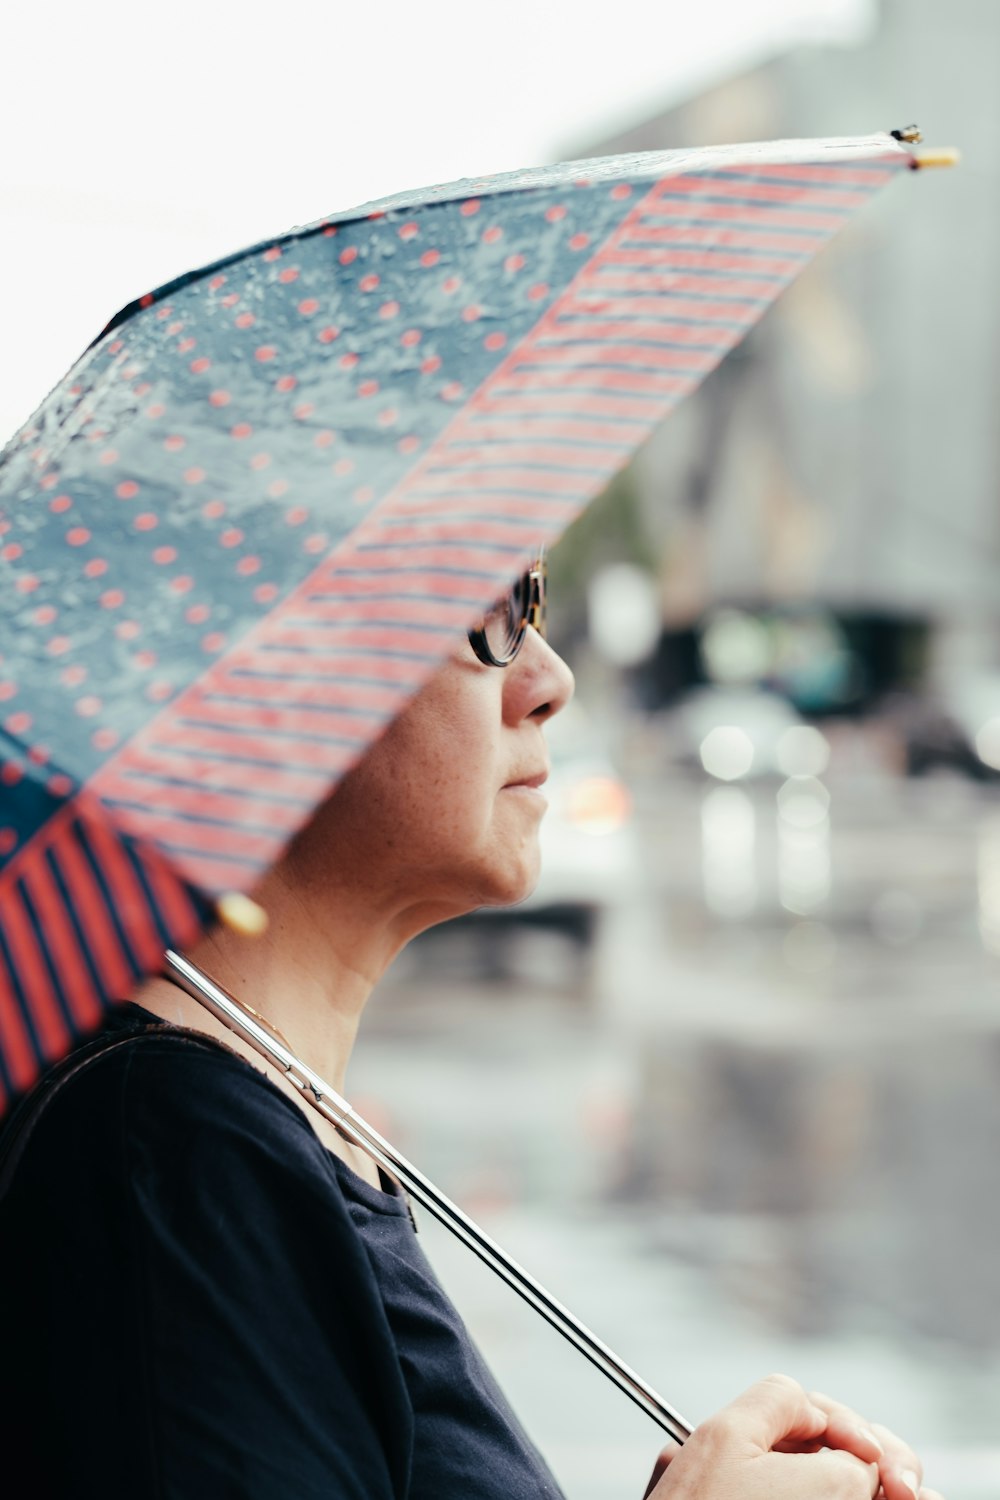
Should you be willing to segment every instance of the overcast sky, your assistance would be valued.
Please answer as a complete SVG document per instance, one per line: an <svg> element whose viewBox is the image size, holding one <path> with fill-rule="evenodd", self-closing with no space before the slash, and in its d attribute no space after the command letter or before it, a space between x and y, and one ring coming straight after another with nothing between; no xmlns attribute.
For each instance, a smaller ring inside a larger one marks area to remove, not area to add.
<svg viewBox="0 0 1000 1500"><path fill-rule="evenodd" d="M870 24L875 0L631 0L622 8L587 0L509 0L481 7L472 0L393 0L347 6L340 0L274 0L265 8L224 0L181 0L156 8L125 0L43 0L0 24L4 79L0 103L0 330L0 443L12 434L118 307L169 278L255 240L395 190L570 157L580 143L642 119L694 89L789 43L808 38L850 42Z"/></svg>

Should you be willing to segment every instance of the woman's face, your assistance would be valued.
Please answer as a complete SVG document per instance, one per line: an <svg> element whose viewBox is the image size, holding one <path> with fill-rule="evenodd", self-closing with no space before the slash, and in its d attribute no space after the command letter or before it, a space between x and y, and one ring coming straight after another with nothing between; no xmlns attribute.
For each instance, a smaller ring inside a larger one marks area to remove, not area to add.
<svg viewBox="0 0 1000 1500"><path fill-rule="evenodd" d="M333 901L346 893L369 901L374 913L408 912L414 931L481 905L502 905L525 898L536 882L539 868L538 832L546 804L542 788L549 766L542 726L569 701L574 686L571 671L535 630L529 629L519 655L504 669L480 663L466 641L353 770L292 847L288 858L315 888L322 887Z"/></svg>

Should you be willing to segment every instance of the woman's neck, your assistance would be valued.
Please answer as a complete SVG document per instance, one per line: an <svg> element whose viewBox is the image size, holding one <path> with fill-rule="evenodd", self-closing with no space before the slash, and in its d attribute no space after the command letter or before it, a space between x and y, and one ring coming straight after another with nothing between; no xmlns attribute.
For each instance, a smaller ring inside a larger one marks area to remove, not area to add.
<svg viewBox="0 0 1000 1500"><path fill-rule="evenodd" d="M185 950L185 955L218 985L255 1012L283 1036L290 1050L341 1095L363 1011L372 989L405 943L421 930L464 909L419 892L416 902L406 881L396 890L383 861L354 862L351 841L337 825L338 796L332 797L291 844L280 862L265 875L254 895L269 916L266 931L254 938L218 925ZM325 1143L357 1168L356 1159L332 1138L332 1129L311 1109L277 1065L268 1063L187 992L161 976L146 981L131 998L163 1019L217 1037L249 1060L297 1101ZM345 850L344 858L333 860L331 850Z"/></svg>
<svg viewBox="0 0 1000 1500"><path fill-rule="evenodd" d="M351 902L324 902L322 918L299 884L284 880L273 870L257 893L269 917L266 931L252 938L218 925L185 950L185 956L216 983L278 1031L291 1051L343 1095L346 1072L363 1011L373 986L402 944L389 938L391 923L373 921L370 904L363 918L351 913ZM333 1127L308 1106L277 1064L270 1064L180 986L160 975L147 980L131 998L166 1021L203 1032L227 1044L288 1094L304 1112L324 1144L375 1185L379 1180L373 1165L339 1137Z"/></svg>
<svg viewBox="0 0 1000 1500"><path fill-rule="evenodd" d="M373 973L374 955L358 951L358 945L340 941L331 926L321 929L287 902L268 903L269 927L260 937L249 937L219 926L207 932L184 955L222 988L261 1016L285 1037L290 1048L340 1092L365 1003L382 968ZM152 978L135 993L134 1000L169 1020L213 1033L220 1031L231 1042L233 1036L198 1002L165 978Z"/></svg>

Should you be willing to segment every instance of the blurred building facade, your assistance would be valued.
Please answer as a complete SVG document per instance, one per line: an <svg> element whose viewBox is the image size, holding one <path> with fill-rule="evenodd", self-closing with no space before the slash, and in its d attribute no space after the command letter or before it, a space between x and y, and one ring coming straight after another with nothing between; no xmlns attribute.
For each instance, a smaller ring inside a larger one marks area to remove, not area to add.
<svg viewBox="0 0 1000 1500"><path fill-rule="evenodd" d="M929 0L881 0L875 32L860 48L805 47L771 60L612 138L582 143L581 156L742 140L858 134L919 122L929 143L962 147L961 169L899 180L848 227L747 341L659 431L636 463L634 477L646 526L659 557L665 622L681 632L720 603L759 609L826 606L845 619L896 621L925 631L927 680L933 685L956 673L1000 667L1000 448L994 414L1000 382L1000 308L995 269L1000 259L1000 94L996 87L1000 40L1000 9L993 0L956 0L946 9Z"/></svg>

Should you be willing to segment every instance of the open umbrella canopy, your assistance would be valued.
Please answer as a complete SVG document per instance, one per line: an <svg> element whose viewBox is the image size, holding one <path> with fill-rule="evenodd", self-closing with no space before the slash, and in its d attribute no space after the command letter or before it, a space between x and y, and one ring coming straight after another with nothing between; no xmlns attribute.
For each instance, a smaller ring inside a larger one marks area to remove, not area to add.
<svg viewBox="0 0 1000 1500"><path fill-rule="evenodd" d="M123 309L0 457L0 1107L159 964L163 948L188 943L223 891L246 890L540 544L552 542L680 398L695 388L854 210L897 171L918 164L906 141L883 134L863 139L777 143L593 160L404 194L290 233L176 280Z"/></svg>

